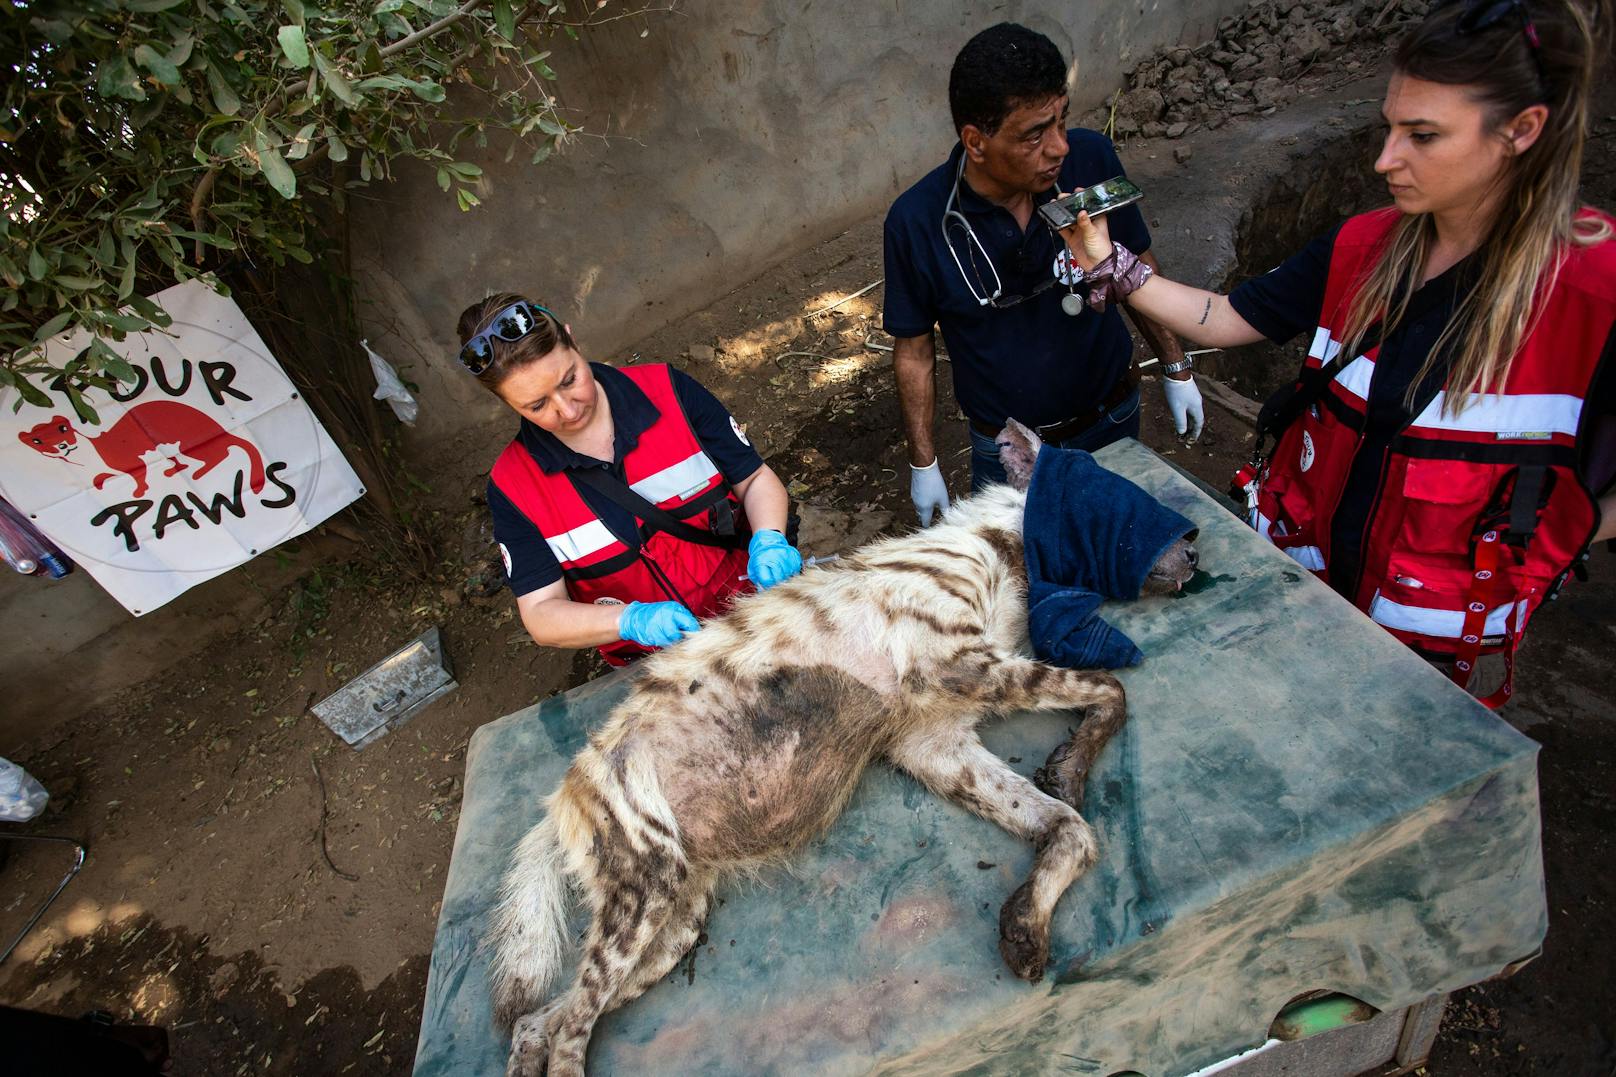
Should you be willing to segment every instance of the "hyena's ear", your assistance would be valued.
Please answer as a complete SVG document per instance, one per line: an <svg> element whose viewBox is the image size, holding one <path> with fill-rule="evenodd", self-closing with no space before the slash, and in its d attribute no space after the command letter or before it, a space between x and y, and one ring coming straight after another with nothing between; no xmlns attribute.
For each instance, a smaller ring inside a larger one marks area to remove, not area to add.
<svg viewBox="0 0 1616 1077"><path fill-rule="evenodd" d="M1011 417L996 438L1001 461L1006 471L1010 485L1019 490L1025 491L1030 484L1036 458L1042 447L1042 441L1033 430Z"/></svg>

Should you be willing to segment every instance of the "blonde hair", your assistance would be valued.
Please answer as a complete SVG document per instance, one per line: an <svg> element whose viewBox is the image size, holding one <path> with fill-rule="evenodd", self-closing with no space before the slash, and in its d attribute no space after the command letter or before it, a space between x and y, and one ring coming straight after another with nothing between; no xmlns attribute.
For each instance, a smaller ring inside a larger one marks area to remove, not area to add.
<svg viewBox="0 0 1616 1077"><path fill-rule="evenodd" d="M1571 248L1601 243L1611 237L1610 223L1600 218L1578 218L1580 172L1595 65L1607 50L1611 0L1596 0L1592 11L1575 0L1519 1L1518 8L1487 28L1465 33L1459 25L1478 0L1462 0L1440 6L1398 46L1393 65L1398 73L1424 81L1467 87L1488 110L1488 123L1498 126L1536 103L1549 107L1544 129L1531 147L1509 161L1498 181L1505 186L1493 222L1476 253L1478 280L1455 310L1407 392L1408 405L1450 347L1457 347L1449 372L1445 408L1453 415L1465 409L1474 394L1500 391L1523 341L1530 334ZM1436 233L1432 216L1415 213L1399 220L1349 305L1342 338L1348 355L1355 355L1377 321L1382 340L1400 324L1422 279ZM1534 49L1528 38L1527 18L1540 44Z"/></svg>

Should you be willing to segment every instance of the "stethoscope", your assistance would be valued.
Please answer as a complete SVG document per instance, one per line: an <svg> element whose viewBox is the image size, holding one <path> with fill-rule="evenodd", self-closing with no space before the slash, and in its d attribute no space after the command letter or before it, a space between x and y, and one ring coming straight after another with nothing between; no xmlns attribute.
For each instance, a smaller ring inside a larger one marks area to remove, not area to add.
<svg viewBox="0 0 1616 1077"><path fill-rule="evenodd" d="M962 211L958 208L961 183L966 159L963 151L950 194L946 201L941 223L945 245L969 291L980 306L1004 309L1033 298L1059 282L1066 283L1068 293L1061 300L1061 308L1065 314L1076 317L1085 309L1083 299L1075 292L1075 286L1082 278L1081 271L1072 260L1062 236L1062 253L1056 257L1061 271L1037 286L1027 296L1016 296L1004 301L1002 282L991 257ZM955 248L949 229L955 223L963 229L967 239L966 250L975 275L968 273ZM994 279L993 291L987 295L986 283L977 267L976 251L980 253Z"/></svg>

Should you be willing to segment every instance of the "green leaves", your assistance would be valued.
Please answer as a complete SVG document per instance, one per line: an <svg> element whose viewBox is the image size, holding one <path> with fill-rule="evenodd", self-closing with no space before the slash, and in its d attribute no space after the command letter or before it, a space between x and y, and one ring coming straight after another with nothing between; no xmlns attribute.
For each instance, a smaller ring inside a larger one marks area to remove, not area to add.
<svg viewBox="0 0 1616 1077"><path fill-rule="evenodd" d="M294 136L292 142L285 155L288 160L301 160L307 155L311 148L311 141L317 126L316 124L310 123L301 128Z"/></svg>
<svg viewBox="0 0 1616 1077"><path fill-rule="evenodd" d="M206 68L206 79L215 109L220 115L233 116L239 112L241 105L239 97L216 65L210 62Z"/></svg>
<svg viewBox="0 0 1616 1077"><path fill-rule="evenodd" d="M316 68L321 79L339 101L351 107L359 104L359 96L334 63L325 57L321 50L315 49L311 53Z"/></svg>
<svg viewBox="0 0 1616 1077"><path fill-rule="evenodd" d="M308 68L310 61L310 49L305 39L303 27L299 25L281 26L277 34L278 41L282 52L293 67L297 69Z"/></svg>
<svg viewBox="0 0 1616 1077"><path fill-rule="evenodd" d="M74 318L75 311L70 310L61 312L39 327L33 335L33 342L42 342L62 332Z"/></svg>
<svg viewBox="0 0 1616 1077"><path fill-rule="evenodd" d="M146 94L139 84L138 76L128 57L120 53L110 57L98 65L96 91L104 97L115 97L135 101L144 101Z"/></svg>
<svg viewBox="0 0 1616 1077"><path fill-rule="evenodd" d="M422 100L434 103L442 102L447 94L442 86L428 80L417 80L394 75L368 77L357 84L357 90L364 91L376 89L399 91L409 91Z"/></svg>
<svg viewBox="0 0 1616 1077"><path fill-rule="evenodd" d="M25 377L17 377L16 386L22 399L28 403L37 407L49 408L53 406L52 399L34 385Z"/></svg>
<svg viewBox="0 0 1616 1077"><path fill-rule="evenodd" d="M509 41L514 41L516 24L514 11L511 0L494 0L493 13L496 28L502 37Z"/></svg>
<svg viewBox="0 0 1616 1077"><path fill-rule="evenodd" d="M481 167L468 162L449 162L437 167L437 180L441 190L448 191L453 183L457 181L463 184L482 175ZM457 194L461 209L465 210L481 203L476 197L468 194L464 198Z"/></svg>
<svg viewBox="0 0 1616 1077"><path fill-rule="evenodd" d="M146 297L174 283L208 276L233 249L260 266L315 259L320 252L346 188L391 177L404 158L425 162L462 211L480 206L482 167L459 157L543 161L571 131L556 110L548 43L575 39L578 28L543 22L565 17L560 0L545 0L532 23L518 23L527 0L490 0L400 51L392 46L462 7L464 0L96 0L65 5L31 2L0 9L20 77L0 83L0 149L0 185L10 201L0 219L0 384L37 385L59 373L79 393L127 373L124 362L100 343L168 324L168 316ZM43 343L77 331L93 343L69 371ZM442 108L452 84L459 106L451 113Z"/></svg>
<svg viewBox="0 0 1616 1077"><path fill-rule="evenodd" d="M133 52L134 61L149 72L160 83L165 86L178 86L181 81L180 73L177 67L163 55L159 54L150 44L143 44L136 47Z"/></svg>
<svg viewBox="0 0 1616 1077"><path fill-rule="evenodd" d="M262 128L254 128L253 133L253 146L257 153L260 170L273 189L285 199L295 198L297 184L296 175L283 157L280 151Z"/></svg>
<svg viewBox="0 0 1616 1077"><path fill-rule="evenodd" d="M349 153L347 146L336 129L328 125L324 131L327 141L329 159L335 163L342 163L348 159Z"/></svg>

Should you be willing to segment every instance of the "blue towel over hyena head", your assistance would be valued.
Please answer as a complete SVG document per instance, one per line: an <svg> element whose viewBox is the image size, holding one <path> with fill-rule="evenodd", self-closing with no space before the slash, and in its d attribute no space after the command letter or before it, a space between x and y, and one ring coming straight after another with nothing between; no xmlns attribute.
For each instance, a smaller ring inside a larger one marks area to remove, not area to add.
<svg viewBox="0 0 1616 1077"><path fill-rule="evenodd" d="M1067 668L1120 668L1137 664L1144 657L1132 640L1096 615L1105 599L1136 600L1151 569L1175 541L1196 531L1194 524L1128 480L1098 464L1088 452L1045 446L1039 451L1027 495L1023 541L1029 584L1029 631L1037 658Z"/></svg>

